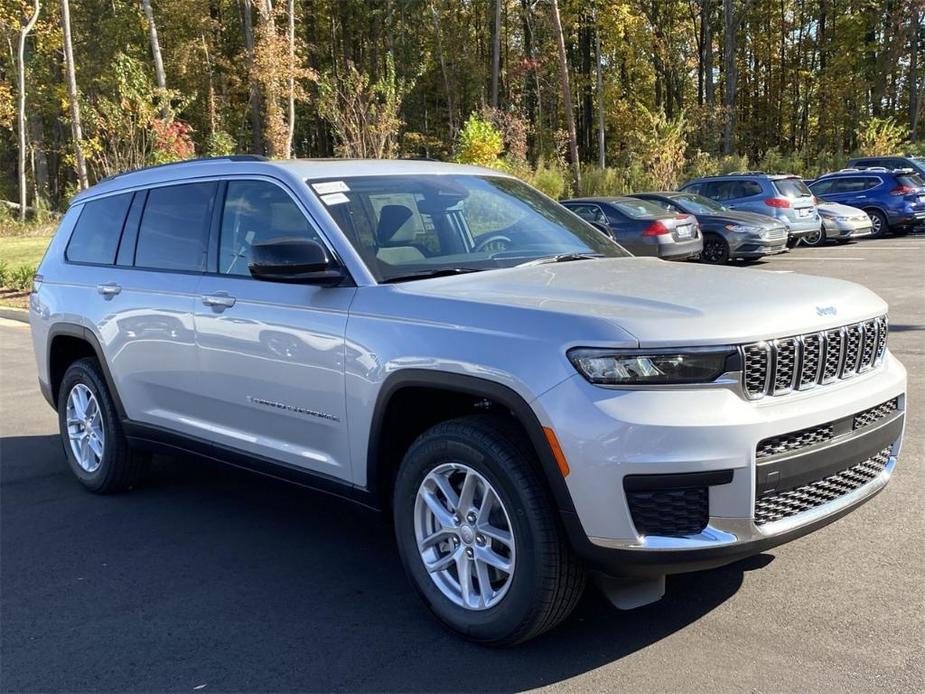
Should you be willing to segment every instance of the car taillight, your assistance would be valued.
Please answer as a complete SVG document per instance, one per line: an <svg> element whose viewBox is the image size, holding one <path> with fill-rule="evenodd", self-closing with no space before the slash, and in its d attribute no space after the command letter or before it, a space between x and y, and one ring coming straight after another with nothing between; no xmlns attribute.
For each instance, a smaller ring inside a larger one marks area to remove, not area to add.
<svg viewBox="0 0 925 694"><path fill-rule="evenodd" d="M763 201L766 206L778 208L790 208L791 206L790 201L786 199L780 198L769 198Z"/></svg>
<svg viewBox="0 0 925 694"><path fill-rule="evenodd" d="M899 185L891 191L891 195L903 195L910 194L915 192L915 188L911 186L905 185Z"/></svg>
<svg viewBox="0 0 925 694"><path fill-rule="evenodd" d="M660 221L654 221L644 229L642 236L657 236L669 234L670 230Z"/></svg>

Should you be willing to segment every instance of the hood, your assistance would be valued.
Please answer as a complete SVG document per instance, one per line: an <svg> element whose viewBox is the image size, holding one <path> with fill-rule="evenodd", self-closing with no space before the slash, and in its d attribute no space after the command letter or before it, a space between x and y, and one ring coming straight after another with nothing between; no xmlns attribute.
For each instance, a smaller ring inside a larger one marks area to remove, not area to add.
<svg viewBox="0 0 925 694"><path fill-rule="evenodd" d="M781 222L769 216L750 212L729 210L724 212L707 215L700 214L696 215L698 219L701 223L714 222L712 223L755 226L765 228L776 228L784 226Z"/></svg>
<svg viewBox="0 0 925 694"><path fill-rule="evenodd" d="M820 212L824 212L838 216L857 217L867 216L866 213L858 208L833 202L820 202L817 206Z"/></svg>
<svg viewBox="0 0 925 694"><path fill-rule="evenodd" d="M634 336L640 346L689 346L748 342L823 330L880 315L888 310L884 301L871 291L852 282L785 272L668 262L652 258L631 257L555 263L474 273L467 275L416 281L394 286L404 294L527 310L533 314L531 322L541 320L540 312L552 312L558 319L549 323L560 329L570 324L561 320L569 316L575 319L576 335L563 335L563 341L583 345L588 337L578 328L590 319L606 322Z"/></svg>

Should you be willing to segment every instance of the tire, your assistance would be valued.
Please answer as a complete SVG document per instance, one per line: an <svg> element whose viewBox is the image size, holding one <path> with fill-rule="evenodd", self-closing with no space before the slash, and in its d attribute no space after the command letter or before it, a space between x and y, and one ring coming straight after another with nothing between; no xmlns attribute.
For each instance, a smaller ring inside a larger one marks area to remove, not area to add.
<svg viewBox="0 0 925 694"><path fill-rule="evenodd" d="M824 245L826 240L826 236L824 228L820 227L817 231L803 237L801 240L804 245L811 247L818 247Z"/></svg>
<svg viewBox="0 0 925 694"><path fill-rule="evenodd" d="M406 574L426 605L445 625L472 641L494 646L510 646L527 640L559 624L571 613L582 594L586 575L567 543L538 471L534 451L517 428L492 415L476 415L443 422L426 431L411 445L399 469L394 490L393 509L398 549ZM485 539L479 531L486 519L456 514L461 524L444 515L449 531L432 532L426 518L437 519L419 491L431 490L442 511L455 507L447 495L436 492L435 479L442 476L449 482L459 504L463 480L471 477L484 498L487 484L501 504L491 504L491 537L498 535L496 528L508 524L512 546L489 539L486 547L495 557L503 556L512 569L509 574L493 568L494 576L487 580L489 599L485 598L476 561L463 558L471 551L477 552ZM456 556L445 571L428 572L423 552L418 550L418 537L443 533L454 537L425 550L435 562ZM467 581L474 604L464 606L458 561L475 570L475 579Z"/></svg>
<svg viewBox="0 0 925 694"><path fill-rule="evenodd" d="M705 233L703 236L703 250L700 257L700 261L706 264L721 265L728 263L730 256L730 251L729 246L725 239L718 235L713 233Z"/></svg>
<svg viewBox="0 0 925 694"><path fill-rule="evenodd" d="M150 456L131 450L123 433L116 409L97 360L93 358L83 358L72 363L66 371L59 388L58 401L59 430L69 466L83 486L93 492L103 494L118 492L131 488L140 480L147 466ZM73 447L68 426L69 417L74 421L80 415L80 402L86 403L85 416L79 424L72 424L72 432L76 435L86 434ZM86 441L86 449L82 448L80 441ZM91 445L94 439L99 447Z"/></svg>
<svg viewBox="0 0 925 694"><path fill-rule="evenodd" d="M874 209L868 209L864 211L871 217L872 229L871 238L882 238L888 233L889 229L888 221L886 217L881 211Z"/></svg>
<svg viewBox="0 0 925 694"><path fill-rule="evenodd" d="M788 249L792 249L796 247L800 240L801 239L790 236L789 235L786 245Z"/></svg>

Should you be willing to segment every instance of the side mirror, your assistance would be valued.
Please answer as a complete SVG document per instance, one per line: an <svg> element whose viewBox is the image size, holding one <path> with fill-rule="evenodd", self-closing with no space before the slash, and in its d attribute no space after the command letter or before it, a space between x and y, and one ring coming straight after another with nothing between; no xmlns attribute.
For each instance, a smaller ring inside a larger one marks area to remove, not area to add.
<svg viewBox="0 0 925 694"><path fill-rule="evenodd" d="M605 224L594 221L588 222L599 231L605 234L606 236L611 237L613 236L612 232Z"/></svg>
<svg viewBox="0 0 925 694"><path fill-rule="evenodd" d="M342 281L345 275L342 269L329 255L326 249L317 242L305 238L277 238L253 244L249 269L252 276L259 280L292 283L313 284L332 287Z"/></svg>

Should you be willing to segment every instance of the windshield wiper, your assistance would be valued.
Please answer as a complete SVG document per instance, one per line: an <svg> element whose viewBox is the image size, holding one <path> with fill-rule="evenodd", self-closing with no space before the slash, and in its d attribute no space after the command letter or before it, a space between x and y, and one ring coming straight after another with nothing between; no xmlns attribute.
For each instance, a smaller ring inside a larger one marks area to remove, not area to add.
<svg viewBox="0 0 925 694"><path fill-rule="evenodd" d="M571 253L566 253L540 258L522 263L514 267L525 267L553 263L565 262L594 259L604 257L603 254L593 253L580 253L575 252Z"/></svg>
<svg viewBox="0 0 925 694"><path fill-rule="evenodd" d="M394 283L413 280L465 274L481 271L483 269L464 267L452 267L450 268L439 268L390 277L383 280L383 283Z"/></svg>

